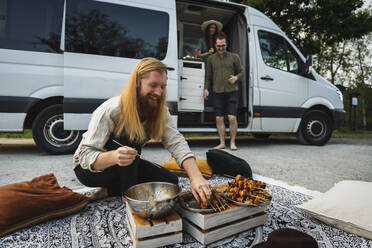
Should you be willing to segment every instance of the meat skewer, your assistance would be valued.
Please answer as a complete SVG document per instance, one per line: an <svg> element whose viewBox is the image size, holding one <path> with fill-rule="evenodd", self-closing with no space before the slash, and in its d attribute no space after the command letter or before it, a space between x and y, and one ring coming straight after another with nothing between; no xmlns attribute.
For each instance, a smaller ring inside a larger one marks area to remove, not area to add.
<svg viewBox="0 0 372 248"><path fill-rule="evenodd" d="M233 181L228 183L228 187L225 194L230 199L234 201L255 206L259 206L257 204L265 203L270 201L272 197L265 189L266 185L264 182L252 180L247 178L242 177L241 175L237 175Z"/></svg>

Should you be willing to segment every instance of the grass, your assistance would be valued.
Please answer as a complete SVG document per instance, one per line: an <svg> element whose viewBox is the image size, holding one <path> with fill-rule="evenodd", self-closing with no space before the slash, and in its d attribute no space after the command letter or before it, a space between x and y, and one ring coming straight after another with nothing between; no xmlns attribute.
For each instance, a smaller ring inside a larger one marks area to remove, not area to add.
<svg viewBox="0 0 372 248"><path fill-rule="evenodd" d="M332 137L335 138L344 138L365 139L372 139L372 131L356 130L358 131L351 131L347 129L341 129L334 131ZM0 134L0 138L32 138L32 133L31 129L26 129L23 133L19 133L15 134L7 133ZM199 137L208 138L218 138L218 137L217 133L184 133L185 138L201 138ZM241 133L240 135L239 133L239 138L247 138L252 137L252 135L248 133ZM275 134L274 137L281 137L292 136L294 135L279 134Z"/></svg>
<svg viewBox="0 0 372 248"><path fill-rule="evenodd" d="M341 129L339 130L334 131L332 137L335 138L345 138L362 139L372 139L372 131L362 130L350 131Z"/></svg>
<svg viewBox="0 0 372 248"><path fill-rule="evenodd" d="M32 131L31 129L27 129L23 132L25 133L0 133L0 138L32 138Z"/></svg>

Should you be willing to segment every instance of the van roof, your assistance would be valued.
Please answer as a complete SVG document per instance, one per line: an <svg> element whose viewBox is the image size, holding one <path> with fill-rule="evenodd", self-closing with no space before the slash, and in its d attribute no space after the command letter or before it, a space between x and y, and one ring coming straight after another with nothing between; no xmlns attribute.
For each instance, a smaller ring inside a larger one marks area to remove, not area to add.
<svg viewBox="0 0 372 248"><path fill-rule="evenodd" d="M264 14L258 10L251 7L248 7L248 11L251 25L253 25L267 28L283 34L285 33L268 17Z"/></svg>
<svg viewBox="0 0 372 248"><path fill-rule="evenodd" d="M194 3L209 4L219 6L223 6L229 8L233 7L234 8L239 9L243 12L247 13L248 10L248 20L247 20L250 25L254 25L256 26L263 27L276 31L276 32L284 34L284 32L268 17L265 14L258 10L250 6L237 3L224 1L220 0L181 0L179 1L186 2Z"/></svg>

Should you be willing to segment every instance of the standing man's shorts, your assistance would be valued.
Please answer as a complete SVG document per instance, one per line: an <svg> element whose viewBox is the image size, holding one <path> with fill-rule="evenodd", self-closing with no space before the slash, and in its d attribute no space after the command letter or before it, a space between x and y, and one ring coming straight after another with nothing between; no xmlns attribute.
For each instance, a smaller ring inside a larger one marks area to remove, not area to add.
<svg viewBox="0 0 372 248"><path fill-rule="evenodd" d="M233 115L235 116L237 115L238 105L238 91L234 91L232 92L218 93L214 93L214 98L215 110L216 116L224 116L225 114L229 115Z"/></svg>

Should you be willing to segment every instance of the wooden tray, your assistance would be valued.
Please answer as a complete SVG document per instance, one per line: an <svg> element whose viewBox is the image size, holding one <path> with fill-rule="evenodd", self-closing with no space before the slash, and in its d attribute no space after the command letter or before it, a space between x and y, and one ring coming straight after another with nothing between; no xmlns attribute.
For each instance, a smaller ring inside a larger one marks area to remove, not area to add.
<svg viewBox="0 0 372 248"><path fill-rule="evenodd" d="M173 210L166 218L166 220L162 219L157 219L151 220L151 223L147 220L138 216L133 212L128 204L126 204L127 209L126 220L128 224L131 237L133 241L133 247L138 248L146 248L164 246L179 243L181 243L183 238L182 231L182 220L180 216Z"/></svg>

